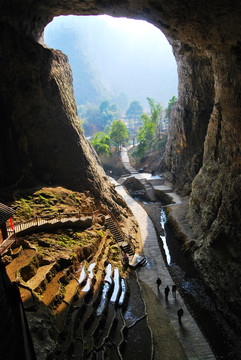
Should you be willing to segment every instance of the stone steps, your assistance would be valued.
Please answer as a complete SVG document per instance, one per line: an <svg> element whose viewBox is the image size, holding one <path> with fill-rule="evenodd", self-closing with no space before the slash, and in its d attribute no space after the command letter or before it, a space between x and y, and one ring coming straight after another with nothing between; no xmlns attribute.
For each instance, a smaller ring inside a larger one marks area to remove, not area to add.
<svg viewBox="0 0 241 360"><path fill-rule="evenodd" d="M47 279L48 275L54 270L56 263L51 263L51 264L40 266L37 271L35 275L26 282L26 285L30 287L33 291L37 292L41 289L46 287L45 284L48 280Z"/></svg>
<svg viewBox="0 0 241 360"><path fill-rule="evenodd" d="M110 231L114 237L115 240L119 245L123 251L131 256L134 255L134 252L130 246L124 239L122 235L115 225L111 218L110 217L106 217L106 224Z"/></svg>
<svg viewBox="0 0 241 360"><path fill-rule="evenodd" d="M42 294L41 298L42 300L45 304L47 306L50 308L54 308L58 303L61 303L64 296L61 293L61 279L65 277L65 272L63 271L61 271L57 273L55 277L51 280L46 289Z"/></svg>
<svg viewBox="0 0 241 360"><path fill-rule="evenodd" d="M134 268L138 266L144 266L147 264L147 260L141 256L135 253L131 247L130 244L125 241L117 228L111 218L107 216L106 219L106 224L109 229L114 237L119 246L124 253L128 255L128 265Z"/></svg>
<svg viewBox="0 0 241 360"><path fill-rule="evenodd" d="M36 250L32 249L24 249L19 255L19 256L12 260L12 262L8 265L6 267L6 271L11 281L15 281L16 279L17 272L23 268L24 267L30 264L36 257Z"/></svg>
<svg viewBox="0 0 241 360"><path fill-rule="evenodd" d="M113 360L122 359L122 350L125 344L128 327L123 312L126 305L128 297L127 284L125 279L121 277L118 267L115 264L114 268L109 262L113 248L113 238L107 234L101 240L96 251L91 258L87 259L91 262L84 261L79 265L79 269L76 274L71 274L70 269L59 270L56 274L57 264L53 262L49 264L40 266L34 276L29 279L26 284L30 287L39 292L43 289L40 299L49 307L53 309L56 317L56 324L59 331L59 336L58 343L62 345L56 356L61 360L73 358L84 359L109 359ZM122 245L122 251L129 252L131 251L129 244L124 242L122 237L119 246ZM24 264L29 264L35 256L35 252L33 251Z"/></svg>
<svg viewBox="0 0 241 360"><path fill-rule="evenodd" d="M65 294L64 298L62 302L55 311L54 313L56 317L56 323L59 330L62 331L64 326L64 321L67 313L75 295L79 286L77 281L75 280L77 279L72 279L67 285L65 288Z"/></svg>
<svg viewBox="0 0 241 360"><path fill-rule="evenodd" d="M113 272L109 264L105 271L105 277L100 273L104 273L100 267L95 275L96 281L92 283L92 290L91 295L88 301L78 300L73 303L71 307L72 309L69 313L69 324L65 323L68 327L68 334L63 344L62 351L66 357L76 356L81 359L89 359L94 354L98 354L98 356L104 356L106 360L106 343L115 338L114 352L118 355L120 345L123 341L122 329L126 327L124 323L124 318L120 316L121 308L115 309L119 306L122 306L125 300L122 293L126 294L126 285L119 276L119 272L116 267ZM102 304L102 294L104 294L105 304ZM105 263L105 255L101 261ZM122 294L122 302L118 302ZM120 288L123 283L124 289ZM83 285L86 286L86 280ZM83 292L83 286L80 293ZM62 358L65 359L64 355Z"/></svg>
<svg viewBox="0 0 241 360"><path fill-rule="evenodd" d="M115 324L116 318L116 312L113 304L109 304L108 309L106 316L100 324L101 325L98 330L98 331L95 332L94 337L94 341L95 347L97 350L104 346L104 345L106 341L109 337L112 328Z"/></svg>

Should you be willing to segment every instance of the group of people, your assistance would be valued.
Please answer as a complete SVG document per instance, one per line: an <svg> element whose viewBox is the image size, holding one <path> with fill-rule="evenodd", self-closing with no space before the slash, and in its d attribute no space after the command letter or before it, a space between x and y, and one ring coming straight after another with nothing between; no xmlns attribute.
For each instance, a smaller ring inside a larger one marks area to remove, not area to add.
<svg viewBox="0 0 241 360"><path fill-rule="evenodd" d="M181 322L181 319L184 313L183 309L181 308L177 310L177 314L179 322ZM167 285L164 290L165 295L165 299L168 300L168 298L170 290L169 286ZM172 287L172 294L174 298L176 298L176 294L177 288L175 284L173 284ZM156 281L157 287L159 292L159 288L162 283L161 279L158 277Z"/></svg>

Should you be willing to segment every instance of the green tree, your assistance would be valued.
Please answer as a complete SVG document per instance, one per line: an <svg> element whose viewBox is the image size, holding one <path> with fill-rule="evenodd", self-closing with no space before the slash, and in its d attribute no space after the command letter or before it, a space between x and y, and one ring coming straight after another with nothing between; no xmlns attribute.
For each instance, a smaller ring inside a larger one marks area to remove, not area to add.
<svg viewBox="0 0 241 360"><path fill-rule="evenodd" d="M97 107L91 104L87 105L81 109L81 117L83 120L83 126L86 136L93 136L97 132L103 132L106 126L111 124L113 120L119 118L119 107L115 104L110 104L109 100L105 100Z"/></svg>
<svg viewBox="0 0 241 360"><path fill-rule="evenodd" d="M170 120L171 112L175 103L177 102L177 100L176 96L174 96L169 100L167 108L165 110L165 119L164 119L167 124L168 124Z"/></svg>
<svg viewBox="0 0 241 360"><path fill-rule="evenodd" d="M95 149L98 155L105 154L105 155L109 155L110 153L110 137L104 133L100 132L96 133L91 141L90 141L92 145Z"/></svg>
<svg viewBox="0 0 241 360"><path fill-rule="evenodd" d="M132 102L131 103L127 111L126 112L126 116L128 119L132 119L139 120L143 112L143 109L140 103L136 100Z"/></svg>
<svg viewBox="0 0 241 360"><path fill-rule="evenodd" d="M112 142L114 142L117 149L119 151L122 144L127 140L128 140L129 136L126 126L121 120L114 120L112 123L110 133L110 138Z"/></svg>
<svg viewBox="0 0 241 360"><path fill-rule="evenodd" d="M151 119L155 127L155 133L157 138L160 138L160 134L163 127L163 108L161 104L160 103L156 103L155 100L149 97L147 97L151 113Z"/></svg>
<svg viewBox="0 0 241 360"><path fill-rule="evenodd" d="M136 136L137 131L137 127L141 124L141 116L143 112L143 109L141 105L138 101L134 100L136 101L132 101L127 111L126 112L126 117L128 120L128 129L130 133L130 135L133 139L133 143L134 143Z"/></svg>
<svg viewBox="0 0 241 360"><path fill-rule="evenodd" d="M99 107L99 113L97 118L97 122L98 122L101 128L101 131L103 131L106 126L111 124L113 120L118 118L119 114L119 109L117 105L115 104L110 104L109 100L106 100L102 102Z"/></svg>
<svg viewBox="0 0 241 360"><path fill-rule="evenodd" d="M163 108L160 103L156 103L154 99L149 97L147 98L149 105L151 114L150 118L147 114L142 114L141 119L142 125L137 135L138 145L136 151L137 157L142 157L152 148L157 148L160 141L160 136L163 125Z"/></svg>
<svg viewBox="0 0 241 360"><path fill-rule="evenodd" d="M137 135L138 144L137 149L137 153L138 157L143 157L146 152L148 148L149 144L153 139L155 134L155 127L156 129L155 122L146 114L141 115L142 126Z"/></svg>

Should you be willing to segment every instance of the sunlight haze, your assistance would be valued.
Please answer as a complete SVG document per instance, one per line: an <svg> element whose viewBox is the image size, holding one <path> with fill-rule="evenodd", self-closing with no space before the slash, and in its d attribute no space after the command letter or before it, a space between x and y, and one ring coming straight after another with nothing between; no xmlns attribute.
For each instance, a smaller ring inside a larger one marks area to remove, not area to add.
<svg viewBox="0 0 241 360"><path fill-rule="evenodd" d="M62 51L67 54L73 71L75 95L79 106L82 100L78 100L78 92L83 90L78 89L83 78L84 67L88 67L88 77L86 71L86 84L89 77L94 76L92 81L98 88L96 92L101 91L100 99L125 94L129 101L139 100L145 109L147 105L146 97L151 97L160 102L165 106L173 95L177 95L177 68L170 44L160 30L153 25L145 21L111 17L107 15L93 16L58 16L46 27L44 36L45 42L48 46ZM84 62L78 69L78 55Z"/></svg>

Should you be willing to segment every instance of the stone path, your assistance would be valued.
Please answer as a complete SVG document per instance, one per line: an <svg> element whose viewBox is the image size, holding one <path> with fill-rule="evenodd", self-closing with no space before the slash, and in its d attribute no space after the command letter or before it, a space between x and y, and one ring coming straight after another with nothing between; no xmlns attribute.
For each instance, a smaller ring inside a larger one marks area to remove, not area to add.
<svg viewBox="0 0 241 360"><path fill-rule="evenodd" d="M138 174L138 171L130 165L128 154L127 152L127 148L122 148L121 152L121 156L122 162L127 171L131 173L129 174Z"/></svg>
<svg viewBox="0 0 241 360"><path fill-rule="evenodd" d="M167 194L171 197L173 204L177 204L181 203L181 199L178 194L174 193L171 184L166 180L157 175L152 176L150 173L138 173L138 171L134 168L132 166L129 161L128 153L127 152L127 148L122 148L121 152L121 156L122 162L127 171L130 173L130 177L134 177L140 181L146 179L148 183L152 186L154 190L163 192ZM126 178L122 178L120 182L118 180L118 182L122 184Z"/></svg>
<svg viewBox="0 0 241 360"><path fill-rule="evenodd" d="M178 291L175 299L170 292L168 300L165 299L164 293L164 289L167 284L171 288L173 282L163 259L158 243L157 237L153 223L141 205L128 195L122 186L117 186L116 189L118 192L125 200L135 216L139 224L140 228L144 255L146 256L148 263L147 265L139 270L138 274L140 281L144 283L155 294L161 305L164 308L185 352L187 360L210 360L215 358L211 349L185 305ZM183 357L177 355L175 358L168 356L168 352L165 357L159 357L157 350L153 358L156 360L176 360L183 359ZM181 323L178 322L177 315L177 310L182 307L184 311L184 315ZM157 289L156 282L157 277L160 277L162 281L159 292ZM153 333L153 337L155 338L155 333Z"/></svg>

